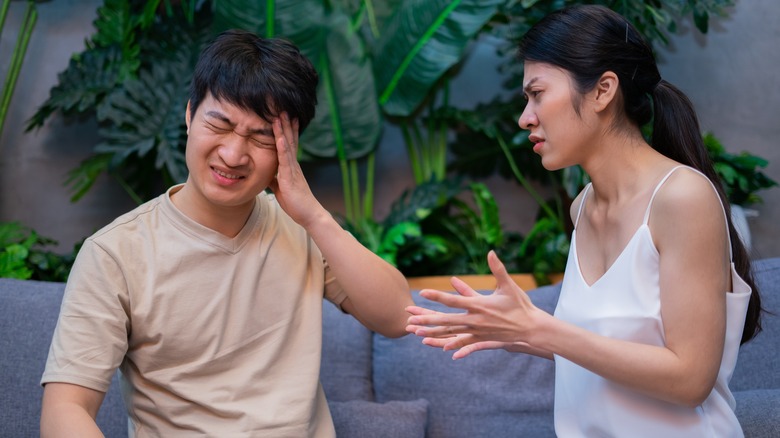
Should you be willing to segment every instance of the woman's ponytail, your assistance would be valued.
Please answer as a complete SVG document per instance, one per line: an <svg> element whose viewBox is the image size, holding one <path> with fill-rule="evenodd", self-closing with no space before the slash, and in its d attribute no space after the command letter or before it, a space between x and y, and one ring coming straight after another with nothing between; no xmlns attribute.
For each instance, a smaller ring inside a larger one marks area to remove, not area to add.
<svg viewBox="0 0 780 438"><path fill-rule="evenodd" d="M712 181L725 209L732 251L732 260L739 275L752 289L741 342L745 343L761 331L760 317L761 313L760 296L752 273L749 255L734 226L731 217L731 208L724 189L716 172L703 141L700 127L693 105L685 94L667 81L661 79L652 91L653 101L653 127L651 144L653 148L669 158L700 171Z"/></svg>

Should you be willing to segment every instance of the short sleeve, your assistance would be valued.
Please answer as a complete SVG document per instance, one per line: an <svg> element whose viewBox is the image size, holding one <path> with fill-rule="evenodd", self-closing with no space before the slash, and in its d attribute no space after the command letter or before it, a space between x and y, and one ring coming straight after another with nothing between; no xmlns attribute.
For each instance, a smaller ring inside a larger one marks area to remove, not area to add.
<svg viewBox="0 0 780 438"><path fill-rule="evenodd" d="M129 299L124 273L117 261L93 240L89 238L81 248L68 279L58 320L41 383L58 382L75 384L104 392L108 390L113 375L123 360L128 347L128 335L130 330Z"/></svg>
<svg viewBox="0 0 780 438"><path fill-rule="evenodd" d="M336 277L333 274L326 260L323 257L324 275L324 286L325 290L324 293L325 298L335 304L341 309L341 304L347 297L346 293Z"/></svg>

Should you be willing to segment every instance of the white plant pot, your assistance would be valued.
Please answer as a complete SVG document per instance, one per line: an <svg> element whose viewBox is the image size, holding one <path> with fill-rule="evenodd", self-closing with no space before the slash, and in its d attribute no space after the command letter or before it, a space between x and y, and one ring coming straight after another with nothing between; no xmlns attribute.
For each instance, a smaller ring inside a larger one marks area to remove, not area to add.
<svg viewBox="0 0 780 438"><path fill-rule="evenodd" d="M752 217L758 214L755 210L748 210L739 205L731 204L731 218L734 226L739 236L748 252L751 250L751 235L748 222L748 216Z"/></svg>

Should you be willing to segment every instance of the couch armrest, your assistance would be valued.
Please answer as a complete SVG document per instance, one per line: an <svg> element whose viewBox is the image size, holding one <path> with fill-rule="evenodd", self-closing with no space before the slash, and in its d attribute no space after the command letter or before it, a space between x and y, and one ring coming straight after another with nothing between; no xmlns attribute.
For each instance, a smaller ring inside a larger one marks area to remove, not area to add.
<svg viewBox="0 0 780 438"><path fill-rule="evenodd" d="M736 400L736 413L746 438L767 438L780 437L780 393L780 389L759 389L733 392Z"/></svg>

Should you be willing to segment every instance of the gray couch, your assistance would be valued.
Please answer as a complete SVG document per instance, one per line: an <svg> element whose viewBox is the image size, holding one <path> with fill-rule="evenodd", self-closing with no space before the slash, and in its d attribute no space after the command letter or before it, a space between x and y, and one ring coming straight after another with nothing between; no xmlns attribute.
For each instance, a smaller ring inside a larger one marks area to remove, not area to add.
<svg viewBox="0 0 780 438"><path fill-rule="evenodd" d="M450 354L422 345L416 337L389 339L370 332L328 304L324 312L324 339L322 379L339 437L447 437L552 437L553 365L550 361L501 351L480 352L463 360L452 362ZM39 383L59 308L63 284L1 279L0 284L0 422L0 437L36 437L38 432L42 390ZM737 401L737 412L747 437L780 437L780 317L767 315L764 321L764 332L752 342L742 347L731 385ZM107 437L123 437L127 435L126 413L115 381L99 413L98 422ZM776 314L780 313L780 258L760 260L753 265L762 290L765 306ZM551 312L557 299L558 287L550 286L531 291L530 295L538 306Z"/></svg>

